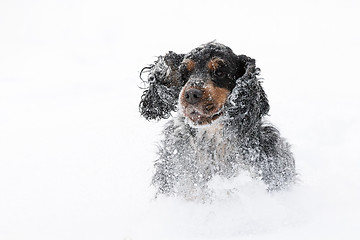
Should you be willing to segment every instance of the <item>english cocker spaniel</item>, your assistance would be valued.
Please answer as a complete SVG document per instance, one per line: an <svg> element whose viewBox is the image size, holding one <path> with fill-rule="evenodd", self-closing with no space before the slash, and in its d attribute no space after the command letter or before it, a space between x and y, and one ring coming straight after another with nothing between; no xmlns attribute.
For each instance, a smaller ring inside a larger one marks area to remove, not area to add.
<svg viewBox="0 0 360 240"><path fill-rule="evenodd" d="M171 117L163 132L164 138L159 147L159 155L155 163L155 173L151 182L157 188L157 194L176 195L191 198L208 194L208 182L215 176L230 178L237 176L243 171L249 171L251 176L264 181L269 191L283 189L295 182L296 175L294 159L288 145L275 127L263 120L269 109L269 103L258 77L260 70L255 64L255 60L244 55L236 55L230 48L215 42L210 42L199 47L186 54L178 54L171 52L159 57L153 64L142 69L141 74L148 73L146 87L139 106L141 115L147 119L165 119Z"/></svg>

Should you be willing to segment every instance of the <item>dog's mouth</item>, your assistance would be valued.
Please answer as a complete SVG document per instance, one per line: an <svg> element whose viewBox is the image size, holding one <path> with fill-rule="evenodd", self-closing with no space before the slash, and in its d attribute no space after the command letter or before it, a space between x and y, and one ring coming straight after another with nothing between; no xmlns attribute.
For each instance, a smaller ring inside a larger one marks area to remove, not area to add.
<svg viewBox="0 0 360 240"><path fill-rule="evenodd" d="M220 108L220 110L213 114L209 114L203 113L200 111L194 108L190 108L192 109L186 109L185 112L184 116L190 120L191 120L192 124L196 126L202 126L207 125L212 123L218 119L223 115L223 113Z"/></svg>

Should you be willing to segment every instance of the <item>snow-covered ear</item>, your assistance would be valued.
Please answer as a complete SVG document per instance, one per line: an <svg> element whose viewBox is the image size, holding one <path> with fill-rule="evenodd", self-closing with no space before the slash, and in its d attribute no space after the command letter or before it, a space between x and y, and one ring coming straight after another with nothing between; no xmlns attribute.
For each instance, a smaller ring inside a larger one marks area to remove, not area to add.
<svg viewBox="0 0 360 240"><path fill-rule="evenodd" d="M241 77L236 80L236 85L229 97L228 114L231 119L236 122L241 122L240 127L241 131L245 131L261 120L262 116L266 115L269 110L269 105L267 97L265 93L257 76L260 74L260 69L256 67L255 60L251 58L241 54L238 58L239 59L238 66L238 73Z"/></svg>
<svg viewBox="0 0 360 240"><path fill-rule="evenodd" d="M240 66L243 66L244 73L243 77L245 78L243 79L254 79L255 82L257 86L256 85L257 93L258 95L256 99L258 102L259 106L259 110L260 116L266 115L268 113L269 109L269 105L267 97L259 81L257 76L260 74L260 68L257 68L255 59L249 57L245 55L239 55L238 57Z"/></svg>
<svg viewBox="0 0 360 240"><path fill-rule="evenodd" d="M169 52L164 56L159 56L155 62L147 67L143 68L140 74L140 79L143 74L147 73L147 80L142 80L146 87L144 89L139 106L140 114L148 120L166 118L170 117L172 111L176 111L177 107L177 102L181 86L178 81L179 77L178 68L184 56L183 54L177 54L173 52Z"/></svg>
<svg viewBox="0 0 360 240"><path fill-rule="evenodd" d="M253 74L255 73L257 69L256 68L255 59L253 59L245 55L239 55L238 58L238 68L239 74L240 76L244 76L246 74Z"/></svg>

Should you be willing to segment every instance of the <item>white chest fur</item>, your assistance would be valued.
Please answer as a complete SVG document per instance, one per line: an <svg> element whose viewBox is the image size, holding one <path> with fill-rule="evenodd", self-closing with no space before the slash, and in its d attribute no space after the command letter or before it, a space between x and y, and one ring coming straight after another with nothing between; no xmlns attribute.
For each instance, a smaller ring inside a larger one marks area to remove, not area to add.
<svg viewBox="0 0 360 240"><path fill-rule="evenodd" d="M215 165L221 164L224 160L226 156L226 152L229 145L229 141L224 138L223 125L219 123L210 125L207 127L197 128L196 136L192 139L191 143L196 153L198 159L201 163L205 164L210 162Z"/></svg>

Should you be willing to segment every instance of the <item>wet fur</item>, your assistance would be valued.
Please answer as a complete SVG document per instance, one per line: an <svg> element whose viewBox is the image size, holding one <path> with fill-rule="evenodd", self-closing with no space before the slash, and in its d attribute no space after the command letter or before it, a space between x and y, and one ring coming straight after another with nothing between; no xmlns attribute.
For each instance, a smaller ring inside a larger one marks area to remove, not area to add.
<svg viewBox="0 0 360 240"><path fill-rule="evenodd" d="M196 196L204 196L208 194L207 183L213 176L218 175L228 178L234 177L244 170L249 171L252 177L265 181L268 191L285 189L294 182L296 176L294 159L288 144L281 138L278 130L270 124L264 122L263 117L269 112L269 105L267 97L258 78L260 71L255 64L255 60L244 55L235 56L229 47L212 42L195 49L186 55L170 52L164 56L160 56L155 63L143 69L142 73L148 72L147 87L142 95L140 103L140 113L147 119L159 119L171 117L172 112L176 113L166 125L163 133L164 137L159 147L159 157L155 163L155 173L151 183L157 188L157 194L179 195L189 198ZM232 90L223 108L223 116L210 125L203 126L199 128L193 126L178 108L179 94L186 83L186 77L182 76L181 65L184 58L192 58L209 60L213 54L222 58L230 58L229 71L235 79L224 86Z"/></svg>

